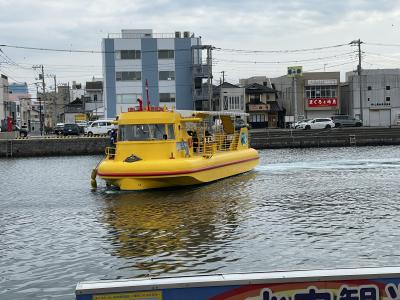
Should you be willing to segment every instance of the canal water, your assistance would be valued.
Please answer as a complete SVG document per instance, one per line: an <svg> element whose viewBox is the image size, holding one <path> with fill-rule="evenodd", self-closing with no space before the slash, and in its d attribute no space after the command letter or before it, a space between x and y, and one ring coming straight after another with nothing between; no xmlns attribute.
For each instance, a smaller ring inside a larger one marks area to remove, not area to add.
<svg viewBox="0 0 400 300"><path fill-rule="evenodd" d="M74 289L77 281L183 274L289 270L348 267L400 266L400 147L362 147L349 148L290 149L260 151L261 163L254 171L203 186L158 191L126 192L107 190L103 183L95 193L90 190L90 171L102 157L94 156L11 159L0 159L0 299L74 299Z"/></svg>

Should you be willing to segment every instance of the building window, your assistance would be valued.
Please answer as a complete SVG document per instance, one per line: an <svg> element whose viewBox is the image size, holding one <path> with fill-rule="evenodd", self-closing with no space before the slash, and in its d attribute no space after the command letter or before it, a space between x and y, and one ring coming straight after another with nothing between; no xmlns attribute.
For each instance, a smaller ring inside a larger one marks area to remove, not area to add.
<svg viewBox="0 0 400 300"><path fill-rule="evenodd" d="M264 114L254 114L250 115L250 122L254 123L265 122L266 122L266 119Z"/></svg>
<svg viewBox="0 0 400 300"><path fill-rule="evenodd" d="M174 93L161 93L159 95L160 99L159 99L161 104L161 102L166 103L175 102L176 94Z"/></svg>
<svg viewBox="0 0 400 300"><path fill-rule="evenodd" d="M116 81L137 81L141 80L141 72L139 71L125 71L123 72L116 72Z"/></svg>
<svg viewBox="0 0 400 300"><path fill-rule="evenodd" d="M390 86L386 86L386 90L390 90Z"/></svg>
<svg viewBox="0 0 400 300"><path fill-rule="evenodd" d="M336 93L337 87L335 86L306 86L305 88L305 92L306 98L310 99L319 98L336 98Z"/></svg>
<svg viewBox="0 0 400 300"><path fill-rule="evenodd" d="M138 104L137 99L142 97L142 95L141 94L137 94L131 93L133 94L117 94L116 97L116 103L119 104L131 104L136 105Z"/></svg>
<svg viewBox="0 0 400 300"><path fill-rule="evenodd" d="M390 97L386 97L386 101L390 101Z"/></svg>
<svg viewBox="0 0 400 300"><path fill-rule="evenodd" d="M223 99L223 110L228 110L228 96L224 96Z"/></svg>
<svg viewBox="0 0 400 300"><path fill-rule="evenodd" d="M94 102L97 102L97 95L96 93L93 97Z"/></svg>
<svg viewBox="0 0 400 300"><path fill-rule="evenodd" d="M256 104L261 103L261 94L250 94L249 97L249 102L252 104Z"/></svg>
<svg viewBox="0 0 400 300"><path fill-rule="evenodd" d="M158 50L158 58L161 59L174 59L174 50Z"/></svg>
<svg viewBox="0 0 400 300"><path fill-rule="evenodd" d="M371 88L373 87L369 86L367 88L369 91L373 89Z"/></svg>
<svg viewBox="0 0 400 300"><path fill-rule="evenodd" d="M167 80L172 81L170 80L175 80L175 71L159 71L159 80Z"/></svg>
<svg viewBox="0 0 400 300"><path fill-rule="evenodd" d="M141 51L139 50L119 50L115 52L115 59L129 60L136 59L141 59Z"/></svg>

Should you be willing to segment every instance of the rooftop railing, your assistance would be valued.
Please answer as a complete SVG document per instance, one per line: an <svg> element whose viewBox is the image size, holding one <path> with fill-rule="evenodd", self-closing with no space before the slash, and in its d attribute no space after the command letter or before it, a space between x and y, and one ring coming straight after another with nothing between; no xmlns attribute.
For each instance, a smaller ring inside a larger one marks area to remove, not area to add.
<svg viewBox="0 0 400 300"><path fill-rule="evenodd" d="M175 33L147 33L145 32L141 33L131 32L133 33L125 32L123 33L108 33L107 39L108 38L118 38L129 39L148 38L176 38Z"/></svg>

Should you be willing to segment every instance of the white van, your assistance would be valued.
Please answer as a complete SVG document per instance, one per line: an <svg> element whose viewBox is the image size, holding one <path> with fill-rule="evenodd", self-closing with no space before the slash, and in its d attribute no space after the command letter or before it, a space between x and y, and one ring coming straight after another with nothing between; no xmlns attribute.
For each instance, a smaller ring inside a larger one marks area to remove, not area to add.
<svg viewBox="0 0 400 300"><path fill-rule="evenodd" d="M117 128L111 123L115 120L107 119L103 119L105 120L97 120L92 123L86 127L85 128L85 134L89 136L106 134L110 135L112 129Z"/></svg>

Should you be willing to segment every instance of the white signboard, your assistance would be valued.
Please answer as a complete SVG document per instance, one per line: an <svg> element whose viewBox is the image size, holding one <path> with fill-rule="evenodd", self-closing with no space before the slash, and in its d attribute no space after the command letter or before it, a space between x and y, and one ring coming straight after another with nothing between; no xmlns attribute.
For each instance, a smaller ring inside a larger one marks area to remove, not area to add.
<svg viewBox="0 0 400 300"><path fill-rule="evenodd" d="M308 80L307 83L309 86L330 85L337 85L337 79L323 79L321 80Z"/></svg>

